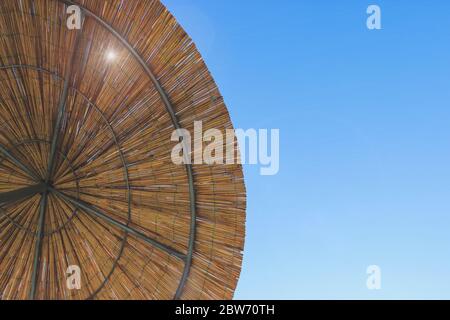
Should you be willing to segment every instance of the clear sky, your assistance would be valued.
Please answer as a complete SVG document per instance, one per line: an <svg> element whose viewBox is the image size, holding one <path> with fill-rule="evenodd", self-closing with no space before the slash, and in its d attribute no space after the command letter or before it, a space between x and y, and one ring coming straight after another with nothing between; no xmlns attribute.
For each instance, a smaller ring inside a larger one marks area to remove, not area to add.
<svg viewBox="0 0 450 320"><path fill-rule="evenodd" d="M244 267L236 294L236 299L311 299L450 298L450 0L333 1L323 0L163 0L197 44L222 92L236 127L246 129L279 128L281 132L281 171L274 177L259 176L259 167L246 167L246 181L248 192L248 217ZM369 31L366 27L366 9L371 4L378 4L382 11L382 31ZM366 288L366 267L377 264L382 269L382 290L372 292Z"/></svg>

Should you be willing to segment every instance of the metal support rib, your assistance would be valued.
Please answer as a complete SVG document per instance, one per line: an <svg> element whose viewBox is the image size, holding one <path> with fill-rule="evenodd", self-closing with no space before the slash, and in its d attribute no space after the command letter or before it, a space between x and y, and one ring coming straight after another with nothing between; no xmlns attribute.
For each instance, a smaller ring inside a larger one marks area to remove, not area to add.
<svg viewBox="0 0 450 320"><path fill-rule="evenodd" d="M59 135L66 107L69 90L70 80L72 73L73 66L75 55L80 37L83 24L82 24L81 29L77 31L75 42L71 56L69 60L69 64L67 72L64 81L63 91L61 95L58 107L58 112L57 117L53 131L53 135L50 154L49 158L47 174L45 182L48 183L52 178L55 162L55 158Z"/></svg>
<svg viewBox="0 0 450 320"><path fill-rule="evenodd" d="M48 183L52 176L54 168L55 158L58 141L59 133L61 127L61 123L64 115L69 89L69 77L66 77L64 81L63 93L62 93L59 104L57 117L54 128L52 141L46 178L46 183Z"/></svg>
<svg viewBox="0 0 450 320"><path fill-rule="evenodd" d="M45 179L45 183L48 187L52 178L55 162L55 158L59 135L66 106L73 66L75 55L82 30L82 28L77 31L75 42L71 56L70 56L68 68L66 78L65 76L63 91L60 98L57 117L53 130L53 135L48 163L47 173ZM38 230L38 234L36 242L36 247L33 266L31 287L30 294L30 300L35 298L37 282L42 250L42 241L44 236L45 218L48 196L48 190L43 195L41 200Z"/></svg>
<svg viewBox="0 0 450 320"><path fill-rule="evenodd" d="M93 215L102 219L124 231L141 239L155 247L172 255L184 261L186 260L186 255L175 250L170 247L148 237L142 233L112 218L100 211L100 210L81 200L76 199L65 194L49 186L49 190L56 194L65 200L77 207L85 211L89 214Z"/></svg>
<svg viewBox="0 0 450 320"><path fill-rule="evenodd" d="M0 153L4 155L7 158L13 163L21 169L26 173L32 178L36 181L38 181L41 179L37 176L38 175L29 169L24 165L7 150L2 146L0 144Z"/></svg>
<svg viewBox="0 0 450 320"><path fill-rule="evenodd" d="M45 183L41 183L36 185L19 189L13 191L2 193L0 193L0 204L4 204L24 199L25 198L33 196L39 193L42 193L46 191L46 185Z"/></svg>
<svg viewBox="0 0 450 320"><path fill-rule="evenodd" d="M158 92L171 118L173 124L176 129L181 129L181 126L166 92L165 91L157 78L148 65L132 45L119 33L109 24L100 17L82 5L71 0L56 0L67 5L76 5L83 11L85 15L91 17L116 37L128 50L139 63L152 82L155 88ZM177 290L173 299L180 299L188 277L190 272L195 244L197 216L196 209L196 194L194 182L194 178L192 165L186 164L186 172L188 177L191 217L190 236L188 246L188 252L186 259L185 267ZM183 138L183 143L187 143L186 142Z"/></svg>
<svg viewBox="0 0 450 320"><path fill-rule="evenodd" d="M32 274L30 294L29 295L29 299L31 300L35 299L37 283L41 257L42 249L42 243L44 236L45 230L45 215L47 206L48 194L47 189L43 194L41 199L40 208L38 228L38 232L35 247L35 253L34 257ZM51 151L49 159L49 164L47 174L45 178L45 185L46 187L51 178L53 170L54 159L56 152L56 147L58 140L58 135L60 123L62 119L63 111L67 97L68 87L68 82L66 79L62 96L60 103L60 106L57 120L54 129L54 133L52 143Z"/></svg>
<svg viewBox="0 0 450 320"><path fill-rule="evenodd" d="M45 215L48 197L47 191L45 191L41 199L40 208L37 239L35 246L35 252L33 264L33 268L31 286L29 297L30 301L31 300L35 299L37 285L38 277L38 272L40 261L42 250L42 244L44 236L45 220Z"/></svg>

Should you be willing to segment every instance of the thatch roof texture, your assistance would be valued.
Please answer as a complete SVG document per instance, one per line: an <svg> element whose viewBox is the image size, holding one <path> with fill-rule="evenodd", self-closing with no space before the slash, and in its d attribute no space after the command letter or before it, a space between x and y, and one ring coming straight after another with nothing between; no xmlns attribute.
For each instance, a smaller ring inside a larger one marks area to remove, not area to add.
<svg viewBox="0 0 450 320"><path fill-rule="evenodd" d="M203 121L203 128L231 129L232 125L221 95L194 44L162 4L153 0L77 0L0 0L0 194L31 188L29 195L0 204L0 294L2 299L231 299L240 274L244 239L246 198L241 165L174 165L171 159L171 150L176 143L170 140L174 128L193 130L194 121ZM83 13L82 30L68 30L66 8L72 4L79 5ZM67 286L67 267L79 265L81 273L81 290L70 290ZM109 61L105 56L107 52L115 52L116 59Z"/></svg>

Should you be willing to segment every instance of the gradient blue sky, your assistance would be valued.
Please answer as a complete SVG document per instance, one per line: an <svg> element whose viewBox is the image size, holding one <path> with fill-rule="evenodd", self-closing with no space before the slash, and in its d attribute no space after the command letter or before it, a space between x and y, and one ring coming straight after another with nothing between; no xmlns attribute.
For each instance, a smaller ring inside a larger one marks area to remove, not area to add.
<svg viewBox="0 0 450 320"><path fill-rule="evenodd" d="M163 0L198 45L225 98L235 126L241 128L279 128L281 132L281 172L275 177L261 177L257 167L246 167L246 181L248 192L248 217L244 267L236 295L236 299L311 299L450 298L450 2L443 0L335 1L315 0L267 1L245 0ZM369 31L366 27L366 9L371 3L381 6L383 31ZM373 264L382 267L382 291L369 291L366 287L366 267Z"/></svg>

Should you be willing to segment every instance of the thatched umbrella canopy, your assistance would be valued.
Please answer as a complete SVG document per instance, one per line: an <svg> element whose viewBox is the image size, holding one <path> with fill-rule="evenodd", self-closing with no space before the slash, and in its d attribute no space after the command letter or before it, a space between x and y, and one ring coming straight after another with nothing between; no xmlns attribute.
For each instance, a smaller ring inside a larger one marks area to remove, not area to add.
<svg viewBox="0 0 450 320"><path fill-rule="evenodd" d="M203 129L231 129L232 125L221 95L194 44L162 4L155 0L0 0L0 294L3 299L226 299L232 298L240 273L244 236L246 198L241 165L175 165L171 158L171 149L178 143L171 140L173 130L183 128L193 132L194 121L203 121ZM67 26L67 6L78 4L82 13L81 29L69 30ZM79 271L72 266L79 266L81 288L75 289L66 282Z"/></svg>

